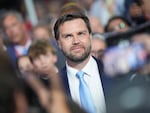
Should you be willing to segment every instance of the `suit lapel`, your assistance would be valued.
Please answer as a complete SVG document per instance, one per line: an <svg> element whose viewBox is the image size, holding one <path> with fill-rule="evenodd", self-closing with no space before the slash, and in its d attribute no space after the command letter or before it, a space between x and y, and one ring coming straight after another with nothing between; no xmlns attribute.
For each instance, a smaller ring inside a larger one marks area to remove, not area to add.
<svg viewBox="0 0 150 113"><path fill-rule="evenodd" d="M66 66L62 69L61 74L62 81L65 89L65 91L67 95L67 96L71 97L70 89L69 86L68 79L67 75Z"/></svg>
<svg viewBox="0 0 150 113"><path fill-rule="evenodd" d="M97 62L99 71L100 77L102 84L104 95L105 97L107 93L110 85L111 83L111 79L106 76L103 70L103 65L101 61L94 58L96 61ZM66 94L71 97L70 89L69 86L67 74L66 70L66 66L62 69L61 74L61 76L63 84L64 85Z"/></svg>
<svg viewBox="0 0 150 113"><path fill-rule="evenodd" d="M15 53L16 53L16 52L13 45L11 45L7 47L7 51L9 56L10 56L11 61L15 69L16 67L17 57Z"/></svg>
<svg viewBox="0 0 150 113"><path fill-rule="evenodd" d="M106 96L108 91L110 87L109 87L111 83L111 79L106 76L104 72L104 71L103 67L104 69L102 62L101 61L94 58L96 60L98 67L101 81L104 94L105 98Z"/></svg>

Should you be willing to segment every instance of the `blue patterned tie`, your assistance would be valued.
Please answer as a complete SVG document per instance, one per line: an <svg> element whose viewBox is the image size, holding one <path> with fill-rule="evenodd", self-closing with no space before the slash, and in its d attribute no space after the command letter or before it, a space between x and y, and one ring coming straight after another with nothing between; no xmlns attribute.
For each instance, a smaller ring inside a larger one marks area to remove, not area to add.
<svg viewBox="0 0 150 113"><path fill-rule="evenodd" d="M79 87L80 98L81 104L85 110L89 113L96 113L96 110L92 100L92 98L89 88L84 79L84 75L85 73L81 71L80 71L78 72L77 72L76 76L78 77L80 82Z"/></svg>

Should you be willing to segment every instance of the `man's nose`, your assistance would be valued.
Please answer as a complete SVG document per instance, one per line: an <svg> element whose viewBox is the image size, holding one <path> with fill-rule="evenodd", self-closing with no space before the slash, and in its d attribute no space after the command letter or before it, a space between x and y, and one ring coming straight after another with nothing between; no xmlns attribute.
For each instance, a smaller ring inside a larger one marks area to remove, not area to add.
<svg viewBox="0 0 150 113"><path fill-rule="evenodd" d="M73 39L73 44L77 44L80 43L80 40L78 36L74 36Z"/></svg>

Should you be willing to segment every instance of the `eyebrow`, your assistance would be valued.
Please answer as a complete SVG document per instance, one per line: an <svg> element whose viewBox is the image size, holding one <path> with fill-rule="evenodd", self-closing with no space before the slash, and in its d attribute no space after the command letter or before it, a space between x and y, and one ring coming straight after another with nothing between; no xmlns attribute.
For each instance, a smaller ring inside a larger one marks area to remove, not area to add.
<svg viewBox="0 0 150 113"><path fill-rule="evenodd" d="M89 31L85 30L82 30L84 31L78 31L80 32L84 32L85 33Z"/></svg>
<svg viewBox="0 0 150 113"><path fill-rule="evenodd" d="M83 30L75 32L78 34L79 33L87 33L89 31L85 30ZM72 35L72 33L65 33L61 35L63 37L67 35Z"/></svg>
<svg viewBox="0 0 150 113"><path fill-rule="evenodd" d="M63 36L61 37L71 36L73 34L69 33L65 33L61 35Z"/></svg>

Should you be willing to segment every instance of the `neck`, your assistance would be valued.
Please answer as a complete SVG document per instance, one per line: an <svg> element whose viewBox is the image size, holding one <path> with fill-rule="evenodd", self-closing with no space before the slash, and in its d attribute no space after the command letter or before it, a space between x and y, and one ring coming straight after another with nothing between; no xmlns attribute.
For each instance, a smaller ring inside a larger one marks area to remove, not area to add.
<svg viewBox="0 0 150 113"><path fill-rule="evenodd" d="M26 33L22 39L22 41L18 44L24 46L25 46L28 40L28 34Z"/></svg>
<svg viewBox="0 0 150 113"><path fill-rule="evenodd" d="M78 69L76 70L80 70L84 68L84 67L88 62L90 58L90 54L86 59L80 62L74 62L67 59L67 64L73 68Z"/></svg>

